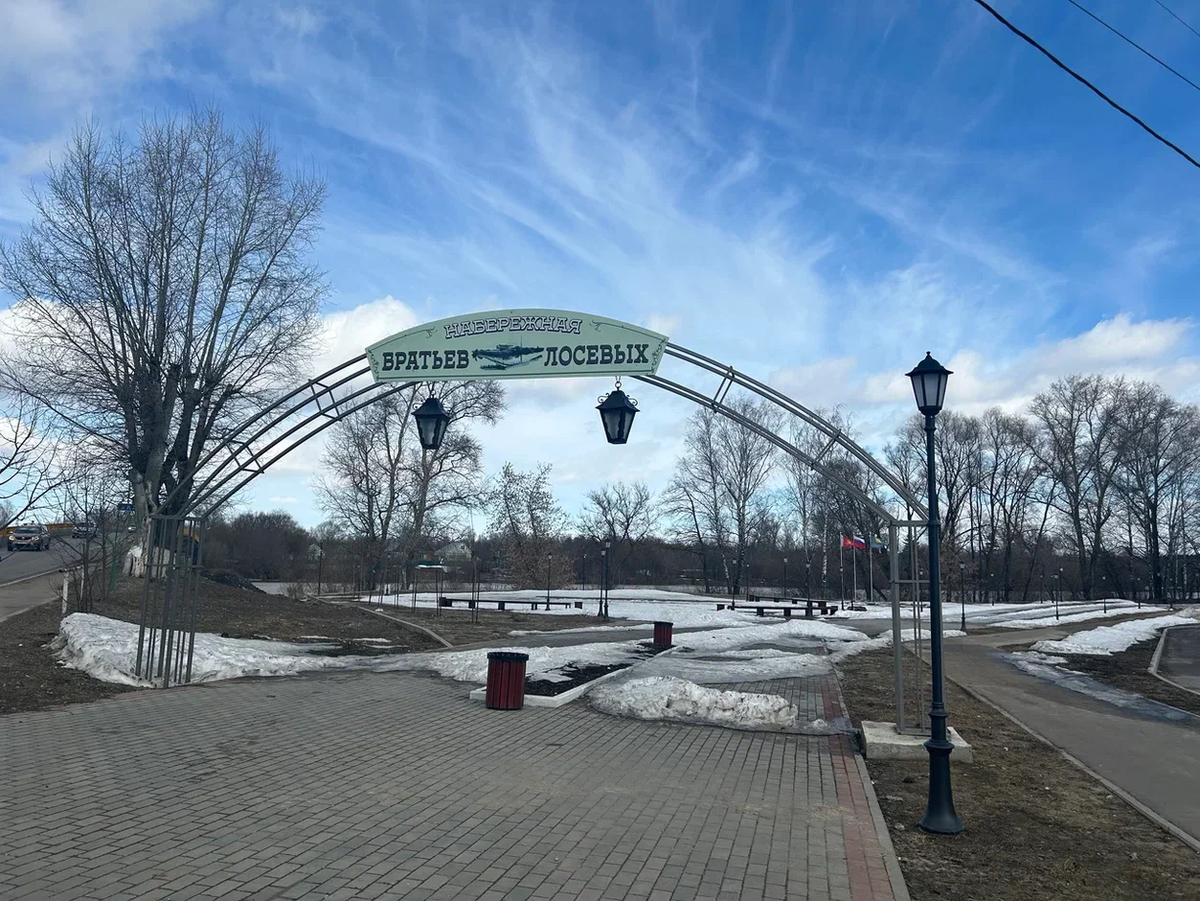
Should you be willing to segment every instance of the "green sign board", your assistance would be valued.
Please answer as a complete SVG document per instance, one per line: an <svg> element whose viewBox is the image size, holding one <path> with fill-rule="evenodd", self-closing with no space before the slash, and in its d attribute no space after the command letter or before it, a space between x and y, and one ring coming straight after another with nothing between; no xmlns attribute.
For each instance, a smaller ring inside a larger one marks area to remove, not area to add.
<svg viewBox="0 0 1200 901"><path fill-rule="evenodd" d="M430 322L384 339L366 348L375 381L447 380L642 375L656 373L668 338L639 326L599 316L560 310L514 309L458 316Z"/></svg>

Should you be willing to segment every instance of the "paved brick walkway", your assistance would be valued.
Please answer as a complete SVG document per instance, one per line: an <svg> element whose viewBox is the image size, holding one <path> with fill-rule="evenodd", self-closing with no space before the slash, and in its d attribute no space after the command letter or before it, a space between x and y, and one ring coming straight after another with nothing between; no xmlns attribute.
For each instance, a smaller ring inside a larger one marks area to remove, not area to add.
<svg viewBox="0 0 1200 901"><path fill-rule="evenodd" d="M356 674L242 682L137 695L50 712L0 718L0 897L7 899L392 899L892 899L893 894L859 769L845 737L802 737L615 719L582 706L497 713L465 699L465 686L411 674ZM841 714L835 684L828 678L810 680L829 718Z"/></svg>

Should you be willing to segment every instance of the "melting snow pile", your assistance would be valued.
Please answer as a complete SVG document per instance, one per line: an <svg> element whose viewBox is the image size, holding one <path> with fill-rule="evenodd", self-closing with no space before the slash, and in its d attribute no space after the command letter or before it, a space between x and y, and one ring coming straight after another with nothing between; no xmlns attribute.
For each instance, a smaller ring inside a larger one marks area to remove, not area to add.
<svg viewBox="0 0 1200 901"><path fill-rule="evenodd" d="M606 643L602 642L562 647L540 647L486 648L455 652L413 655L389 661L372 668L381 672L416 669L433 671L446 678L468 683L485 684L488 670L487 653L498 650L515 651L529 655L526 670L527 677L550 673L569 665L584 667L634 662L640 658L645 646L635 641Z"/></svg>
<svg viewBox="0 0 1200 901"><path fill-rule="evenodd" d="M279 676L326 668L345 668L359 659L350 657L335 658L310 654L307 646L282 642L225 638L209 633L196 633L191 681L199 682L250 676ZM93 614L75 613L63 618L58 636L52 644L62 665L80 670L102 681L131 685L151 684L134 675L139 629L137 625Z"/></svg>
<svg viewBox="0 0 1200 901"><path fill-rule="evenodd" d="M1196 618L1188 616L1168 615L1155 618L1131 621L1096 628L1074 634L1060 640L1042 640L1033 645L1033 650L1056 654L1073 654L1106 656L1128 649L1133 644L1153 638L1162 629L1172 625L1195 624Z"/></svg>
<svg viewBox="0 0 1200 901"><path fill-rule="evenodd" d="M779 731L796 728L798 721L798 710L781 696L730 691L707 688L681 679L669 677L650 677L630 680L619 684L598 686L590 695L592 705L604 713L647 720L669 720L727 726L736 728Z"/></svg>

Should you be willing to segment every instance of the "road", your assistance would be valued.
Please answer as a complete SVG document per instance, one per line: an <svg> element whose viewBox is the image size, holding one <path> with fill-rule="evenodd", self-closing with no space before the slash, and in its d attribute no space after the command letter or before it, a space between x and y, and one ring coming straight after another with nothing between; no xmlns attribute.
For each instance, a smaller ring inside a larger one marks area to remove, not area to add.
<svg viewBox="0 0 1200 901"><path fill-rule="evenodd" d="M55 537L49 549L43 552L29 551L18 551L8 552L0 543L0 620L29 607L50 599L58 582L56 578L59 569L78 554L74 542L67 538ZM51 574L43 578L29 578L47 573Z"/></svg>

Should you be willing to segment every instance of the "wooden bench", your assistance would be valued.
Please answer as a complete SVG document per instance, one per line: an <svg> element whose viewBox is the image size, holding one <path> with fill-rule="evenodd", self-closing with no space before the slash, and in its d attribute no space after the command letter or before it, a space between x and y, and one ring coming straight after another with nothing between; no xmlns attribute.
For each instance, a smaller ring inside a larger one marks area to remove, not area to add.
<svg viewBox="0 0 1200 901"><path fill-rule="evenodd" d="M805 618L814 618L814 608L823 616L837 613L838 607L823 600L806 600L801 602L779 597L748 595L746 600L740 603L741 607L754 609L757 616L764 616L771 612L781 612L784 618L791 618L794 610L804 611ZM731 600L728 604L718 603L717 610L721 611L726 609L737 610L739 605L736 601Z"/></svg>
<svg viewBox="0 0 1200 901"><path fill-rule="evenodd" d="M536 600L521 600L480 598L478 602L479 605L494 604L499 611L505 611L509 605L516 607L528 606L532 610L536 610L540 607L544 608L549 603L549 606L556 607L580 609L584 609L584 601L573 601L553 600L549 602L544 599ZM452 608L456 603L464 605L469 609L474 609L478 603L473 599L443 596L439 598L439 607Z"/></svg>

